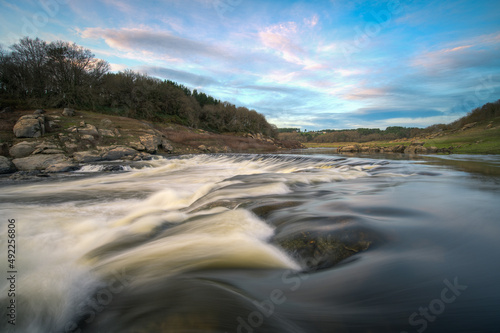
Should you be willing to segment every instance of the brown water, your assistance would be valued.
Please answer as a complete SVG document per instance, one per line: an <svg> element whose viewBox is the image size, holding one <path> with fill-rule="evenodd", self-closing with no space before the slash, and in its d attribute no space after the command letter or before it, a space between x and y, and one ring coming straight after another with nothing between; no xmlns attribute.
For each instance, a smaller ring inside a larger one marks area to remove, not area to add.
<svg viewBox="0 0 500 333"><path fill-rule="evenodd" d="M85 166L81 171L49 178L20 181L1 179L0 210L1 221L0 246L4 255L0 267L5 277L0 284L2 312L1 332L433 332L498 332L500 328L500 266L497 261L500 254L500 158L496 156L424 156L413 159L393 155L372 157L336 155L327 150L309 150L286 155L200 155L163 159L126 165L123 172L102 172L103 165ZM9 296L7 251L8 219L16 220L15 297ZM16 326L8 324L11 298L15 300Z"/></svg>

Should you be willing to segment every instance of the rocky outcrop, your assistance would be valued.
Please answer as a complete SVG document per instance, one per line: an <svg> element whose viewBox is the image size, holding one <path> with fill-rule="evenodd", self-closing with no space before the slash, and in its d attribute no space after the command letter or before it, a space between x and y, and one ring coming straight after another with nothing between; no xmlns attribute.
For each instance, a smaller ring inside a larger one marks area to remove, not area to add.
<svg viewBox="0 0 500 333"><path fill-rule="evenodd" d="M387 153L412 154L442 153L451 153L453 148L424 147L425 142L421 141L414 141L407 145L402 144L394 146L383 147L375 146L367 146L351 145L340 147L336 150L340 153Z"/></svg>
<svg viewBox="0 0 500 333"><path fill-rule="evenodd" d="M38 154L36 155L32 155L27 157L14 159L13 162L17 169L24 171L40 170L44 170L48 168L53 165L71 161L63 154Z"/></svg>
<svg viewBox="0 0 500 333"><path fill-rule="evenodd" d="M32 114L34 115L26 115L19 118L14 127L13 130L14 133L17 138L34 138L43 136L45 133L45 117L42 115Z"/></svg>
<svg viewBox="0 0 500 333"><path fill-rule="evenodd" d="M0 174L3 174L12 173L16 171L16 167L15 166L11 161L11 160L6 157L2 156L0 156Z"/></svg>

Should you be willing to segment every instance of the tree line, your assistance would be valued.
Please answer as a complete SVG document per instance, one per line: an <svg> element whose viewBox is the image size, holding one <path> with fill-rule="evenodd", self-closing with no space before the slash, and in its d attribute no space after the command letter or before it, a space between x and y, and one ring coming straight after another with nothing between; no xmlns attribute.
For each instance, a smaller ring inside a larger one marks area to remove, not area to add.
<svg viewBox="0 0 500 333"><path fill-rule="evenodd" d="M265 117L254 110L236 106L228 102L223 102L196 89L192 91L183 85L169 80L163 80L129 70L111 74L109 62L95 58L91 51L75 44L59 41L48 43L42 40L25 37L7 50L0 48L0 106L48 108L72 107L92 110L98 112L118 115L158 122L170 122L220 133L227 132L258 133L274 137L278 136L276 126L268 123Z"/></svg>

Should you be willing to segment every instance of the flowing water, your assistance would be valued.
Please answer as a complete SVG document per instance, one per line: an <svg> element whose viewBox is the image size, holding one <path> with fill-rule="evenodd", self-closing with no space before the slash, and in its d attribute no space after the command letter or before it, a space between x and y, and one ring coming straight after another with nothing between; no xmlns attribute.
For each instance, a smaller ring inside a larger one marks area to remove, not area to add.
<svg viewBox="0 0 500 333"><path fill-rule="evenodd" d="M273 155L203 155L163 158L111 168L123 171L106 172L110 166L88 165L78 171L52 177L13 181L5 177L0 180L0 238L2 279L0 283L1 314L0 331L7 332L329 332L500 332L500 158L496 156L424 156L414 160L384 156L342 156L319 150ZM15 240L16 256L8 261L8 240Z"/></svg>

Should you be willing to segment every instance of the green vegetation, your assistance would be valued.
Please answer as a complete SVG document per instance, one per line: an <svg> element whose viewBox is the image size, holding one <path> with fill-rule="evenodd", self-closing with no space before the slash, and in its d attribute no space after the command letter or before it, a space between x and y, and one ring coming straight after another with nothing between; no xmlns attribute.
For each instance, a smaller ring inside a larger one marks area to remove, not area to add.
<svg viewBox="0 0 500 333"><path fill-rule="evenodd" d="M411 141L425 141L424 147L446 148L450 148L454 153L473 154L500 154L500 100L492 103L488 103L471 111L465 116L449 124L437 124L424 128L409 128L397 126L389 127L385 130L364 128L347 130L325 130L314 132L301 133L300 131L280 131L280 139L296 140L301 142L307 147L334 147L363 144L368 147L389 147L401 145L408 145Z"/></svg>
<svg viewBox="0 0 500 333"><path fill-rule="evenodd" d="M268 123L263 115L243 107L238 107L227 102L223 102L196 90L192 91L184 86L169 80L162 80L128 70L117 73L109 73L109 65L105 60L96 59L90 51L77 45L59 41L51 43L26 37L10 47L10 51L0 49L0 108L9 106L20 109L27 108L52 108L71 107L90 110L101 113L128 117L162 123L173 123L220 133L244 133L261 134L272 137L277 137L276 127Z"/></svg>

